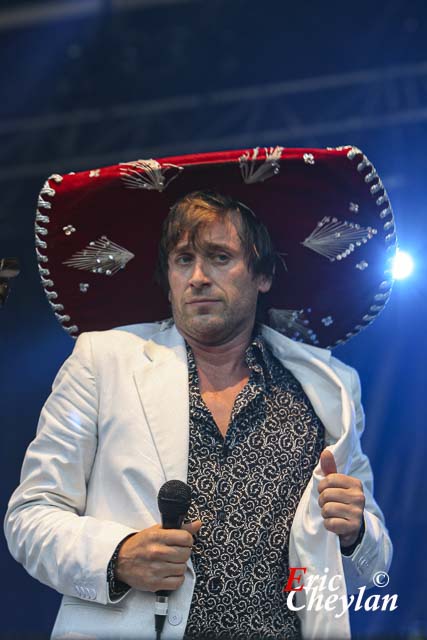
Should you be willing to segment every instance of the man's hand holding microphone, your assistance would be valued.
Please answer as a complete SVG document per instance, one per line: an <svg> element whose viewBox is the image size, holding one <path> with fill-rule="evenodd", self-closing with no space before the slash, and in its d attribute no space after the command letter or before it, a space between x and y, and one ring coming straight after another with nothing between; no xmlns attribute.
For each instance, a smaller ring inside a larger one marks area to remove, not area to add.
<svg viewBox="0 0 427 640"><path fill-rule="evenodd" d="M156 524L128 537L120 547L115 568L115 578L138 590L155 592L156 596L154 608L156 637L159 640L168 610L168 597L171 591L178 589L184 582L187 563L190 557L194 538L203 523L199 520L183 524L191 503L191 488L181 480L170 480L160 488L158 496L158 505L163 525Z"/></svg>
<svg viewBox="0 0 427 640"><path fill-rule="evenodd" d="M183 584L188 559L190 558L193 542L193 538L198 532L202 523L199 519L191 523L183 524L181 529L164 529L161 525L157 524L143 530L126 539L120 549L116 565L116 577L121 581L138 590L154 592L161 590L173 591Z"/></svg>

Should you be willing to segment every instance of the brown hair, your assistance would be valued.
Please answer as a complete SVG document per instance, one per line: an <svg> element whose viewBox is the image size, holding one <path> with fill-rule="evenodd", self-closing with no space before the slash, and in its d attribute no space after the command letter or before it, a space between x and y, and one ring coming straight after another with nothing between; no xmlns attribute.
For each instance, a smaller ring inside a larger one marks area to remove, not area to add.
<svg viewBox="0 0 427 640"><path fill-rule="evenodd" d="M170 253L178 243L183 234L188 233L190 245L197 246L198 234L203 227L219 218L235 220L237 215L238 224L235 225L247 259L248 267L254 275L263 274L269 277L273 277L275 265L275 252L267 229L247 206L229 197L213 191L196 191L182 197L172 206L168 215L163 224L162 233L159 246L159 254L156 272L156 278L165 290L169 291L168 276L168 258Z"/></svg>

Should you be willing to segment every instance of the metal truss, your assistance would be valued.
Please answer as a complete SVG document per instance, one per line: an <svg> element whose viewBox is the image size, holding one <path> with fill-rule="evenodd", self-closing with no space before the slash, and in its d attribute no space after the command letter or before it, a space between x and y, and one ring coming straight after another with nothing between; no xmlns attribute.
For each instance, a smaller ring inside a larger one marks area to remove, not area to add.
<svg viewBox="0 0 427 640"><path fill-rule="evenodd" d="M343 136L356 132L420 123L427 121L427 61L415 64L365 70L219 91L206 94L196 94L165 99L72 111L53 115L7 119L0 122L0 180L45 175L53 170L61 172L105 165L134 158L170 155L181 153L279 143L283 145L316 146L324 137ZM21 158L20 163L11 163L9 158Z"/></svg>
<svg viewBox="0 0 427 640"><path fill-rule="evenodd" d="M105 11L117 12L131 10L139 10L168 5L194 3L200 0L74 0L67 2L55 0L46 2L33 2L20 7L12 6L0 10L0 30L33 26L37 24L49 22L54 20L81 17L85 17Z"/></svg>

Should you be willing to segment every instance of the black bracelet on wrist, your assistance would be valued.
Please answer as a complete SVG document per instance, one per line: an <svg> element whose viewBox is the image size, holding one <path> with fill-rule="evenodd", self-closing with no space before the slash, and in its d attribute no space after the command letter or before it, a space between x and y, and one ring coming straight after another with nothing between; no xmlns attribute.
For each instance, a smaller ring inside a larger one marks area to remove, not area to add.
<svg viewBox="0 0 427 640"><path fill-rule="evenodd" d="M347 546L345 547L341 545L341 553L346 556L350 556L361 542L362 541L365 530L365 524L364 519L363 517L362 522L357 539L355 541L351 546Z"/></svg>
<svg viewBox="0 0 427 640"><path fill-rule="evenodd" d="M121 547L125 541L130 536L126 536L123 540L120 541L115 550L109 562L107 569L107 580L109 588L109 592L110 598L117 598L125 594L130 588L130 586L116 578L115 573L116 566L119 553Z"/></svg>

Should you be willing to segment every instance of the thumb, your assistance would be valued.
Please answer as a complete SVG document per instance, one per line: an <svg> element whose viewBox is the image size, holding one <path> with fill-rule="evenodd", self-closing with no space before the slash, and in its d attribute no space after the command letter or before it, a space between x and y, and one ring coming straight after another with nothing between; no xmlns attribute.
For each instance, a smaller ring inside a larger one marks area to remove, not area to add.
<svg viewBox="0 0 427 640"><path fill-rule="evenodd" d="M332 473L337 473L337 468L335 460L333 455L331 451L327 449L324 449L321 454L320 459L321 469L324 475L326 476Z"/></svg>
<svg viewBox="0 0 427 640"><path fill-rule="evenodd" d="M188 523L184 523L181 528L187 531L191 534L191 535L196 536L199 531L201 526L202 526L202 521L200 520L195 520L195 521Z"/></svg>

